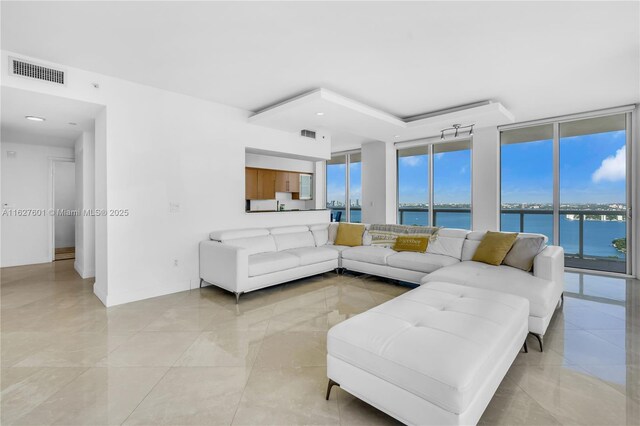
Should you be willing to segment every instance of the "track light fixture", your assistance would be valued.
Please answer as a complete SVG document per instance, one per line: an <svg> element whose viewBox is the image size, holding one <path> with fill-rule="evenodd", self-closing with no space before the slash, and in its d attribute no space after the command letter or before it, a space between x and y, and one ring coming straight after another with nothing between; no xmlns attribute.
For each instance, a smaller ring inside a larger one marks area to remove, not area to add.
<svg viewBox="0 0 640 426"><path fill-rule="evenodd" d="M453 123L452 127L443 129L441 131L441 140L445 139L446 133L450 131L454 131L454 133L453 137L456 138L459 136L461 130L463 129L467 129L468 127L469 131L468 136L472 136L473 134L473 128L475 124L476 123L468 125L454 124Z"/></svg>

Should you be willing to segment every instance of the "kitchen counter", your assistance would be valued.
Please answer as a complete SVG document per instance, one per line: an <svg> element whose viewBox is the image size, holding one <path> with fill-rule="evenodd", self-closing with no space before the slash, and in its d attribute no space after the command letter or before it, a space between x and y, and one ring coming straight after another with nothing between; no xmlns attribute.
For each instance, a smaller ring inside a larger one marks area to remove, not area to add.
<svg viewBox="0 0 640 426"><path fill-rule="evenodd" d="M318 211L329 211L329 209L287 209L285 210L257 210L249 211L247 210L244 212L249 213L280 213L297 212Z"/></svg>

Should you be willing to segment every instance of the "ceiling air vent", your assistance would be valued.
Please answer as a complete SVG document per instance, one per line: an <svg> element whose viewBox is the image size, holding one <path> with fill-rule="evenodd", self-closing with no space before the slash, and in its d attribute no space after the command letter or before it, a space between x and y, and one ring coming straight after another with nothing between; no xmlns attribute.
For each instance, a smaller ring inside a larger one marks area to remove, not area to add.
<svg viewBox="0 0 640 426"><path fill-rule="evenodd" d="M12 75L16 75L50 82L65 85L65 72L62 70L43 66L23 61L15 58L11 58L10 65L10 72Z"/></svg>
<svg viewBox="0 0 640 426"><path fill-rule="evenodd" d="M316 139L316 132L309 130L301 130L300 135L301 133L301 136L309 138Z"/></svg>

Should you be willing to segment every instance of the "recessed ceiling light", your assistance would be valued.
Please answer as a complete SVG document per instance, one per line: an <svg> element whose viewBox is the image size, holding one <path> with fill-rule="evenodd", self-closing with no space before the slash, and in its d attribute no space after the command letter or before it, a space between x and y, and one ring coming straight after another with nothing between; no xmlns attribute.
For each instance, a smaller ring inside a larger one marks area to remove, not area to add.
<svg viewBox="0 0 640 426"><path fill-rule="evenodd" d="M324 114L324 112L317 112L316 115L319 116L323 116Z"/></svg>
<svg viewBox="0 0 640 426"><path fill-rule="evenodd" d="M400 137L400 135L396 135L393 137L398 138Z"/></svg>
<svg viewBox="0 0 640 426"><path fill-rule="evenodd" d="M76 126L78 124L74 122L70 122L67 124L74 126Z"/></svg>
<svg viewBox="0 0 640 426"><path fill-rule="evenodd" d="M46 120L46 119L41 117L35 116L25 116L26 119L32 121L42 122Z"/></svg>

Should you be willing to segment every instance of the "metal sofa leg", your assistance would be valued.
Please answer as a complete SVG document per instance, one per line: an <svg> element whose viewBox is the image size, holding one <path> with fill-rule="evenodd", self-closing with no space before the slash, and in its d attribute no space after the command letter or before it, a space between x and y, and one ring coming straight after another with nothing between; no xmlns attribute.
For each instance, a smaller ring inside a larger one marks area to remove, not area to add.
<svg viewBox="0 0 640 426"><path fill-rule="evenodd" d="M528 353L528 348L526 340L526 338L523 345L523 351L524 353Z"/></svg>
<svg viewBox="0 0 640 426"><path fill-rule="evenodd" d="M543 336L539 334L535 333L529 333L532 335L538 340L540 347L540 351L543 352Z"/></svg>
<svg viewBox="0 0 640 426"><path fill-rule="evenodd" d="M239 304L239 298L242 293L243 292L234 292L236 299L236 305Z"/></svg>
<svg viewBox="0 0 640 426"><path fill-rule="evenodd" d="M331 379L329 379L326 394L326 400L329 400L330 395L332 387L335 385L340 386L339 384Z"/></svg>
<svg viewBox="0 0 640 426"><path fill-rule="evenodd" d="M204 281L201 277L200 282L200 283L199 287L202 288L202 285Z"/></svg>

